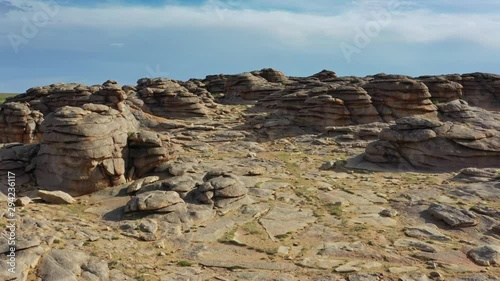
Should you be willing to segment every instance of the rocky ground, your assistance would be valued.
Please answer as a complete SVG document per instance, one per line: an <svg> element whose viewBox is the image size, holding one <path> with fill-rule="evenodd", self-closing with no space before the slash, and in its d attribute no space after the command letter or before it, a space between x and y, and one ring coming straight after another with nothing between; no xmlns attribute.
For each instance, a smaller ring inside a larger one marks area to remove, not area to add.
<svg viewBox="0 0 500 281"><path fill-rule="evenodd" d="M450 161L465 162L498 161L496 115L484 117L482 130L470 122L471 133L464 128L439 130L448 123L423 119L404 119L397 124L381 122L315 129L297 125L279 115L254 105L219 104L206 100L194 107L197 115L214 107L216 113L209 118L194 116L166 119L134 114L140 123L149 122L149 131L134 132L138 125L123 128L128 116L124 110L98 106L80 105L84 109L67 108L45 118L42 124L43 138L37 136L39 129L32 129L25 146L6 145L0 152L0 170L23 170L27 184L33 176L49 190L63 190L74 195L49 191L41 191L28 184L18 189L16 205L17 265L15 274L8 273L8 263L0 263L0 280L297 280L475 280L499 280L500 272L500 176L499 169L485 168L454 169L440 172L410 170L419 164L431 165L426 161L413 161L404 146L399 146L398 157L409 160L389 167L386 159L371 162L369 170L359 158L364 153L372 157L389 154L370 152L370 143L376 140L385 151L400 142L409 143L410 151L424 151L427 159L432 156L429 150L465 142L459 149L481 151ZM83 165L70 156L76 136L80 146L93 147L74 155L103 166L98 172L86 176L79 167ZM40 123L39 111L9 105L31 118L22 122ZM9 230L7 199L4 195L0 200L5 207L0 209L0 226ZM95 185L81 196L82 181L89 178L96 182L112 182L111 187ZM121 171L122 148L126 146L133 167L131 171ZM7 261L8 239L0 240L0 258ZM94 120L115 124L95 134ZM105 161L96 151L109 144L112 152ZM65 164L54 168L47 166L51 161ZM192 98L185 90L178 88L179 95ZM64 179L55 182L49 177L53 174ZM436 156L434 163L450 160ZM483 111L474 109L476 115L485 115ZM64 127L68 122L81 127ZM107 97L107 105L117 102ZM42 147L33 146L39 141Z"/></svg>

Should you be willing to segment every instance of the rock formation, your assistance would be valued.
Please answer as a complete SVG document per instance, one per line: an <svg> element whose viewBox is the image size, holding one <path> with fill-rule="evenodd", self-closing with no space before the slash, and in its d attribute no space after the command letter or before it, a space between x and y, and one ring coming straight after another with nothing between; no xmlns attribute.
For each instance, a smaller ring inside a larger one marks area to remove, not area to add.
<svg viewBox="0 0 500 281"><path fill-rule="evenodd" d="M224 97L224 102L237 103L241 103L247 101L256 101L262 99L271 94L285 88L280 82L270 82L262 77L258 76L248 72L230 77L225 84ZM274 80L279 80L276 75L269 75L269 79Z"/></svg>
<svg viewBox="0 0 500 281"><path fill-rule="evenodd" d="M38 143L40 139L39 129L43 119L42 113L36 110L32 110L29 106L23 103L15 102L11 102L0 105L0 143L11 143L16 142L29 144L32 143Z"/></svg>
<svg viewBox="0 0 500 281"><path fill-rule="evenodd" d="M427 118L437 118L437 108L430 99L431 97L427 86L423 83L404 77L389 75L383 75L379 76L375 76L375 78L362 86L372 98L372 102L382 119L387 122L392 121L405 116L419 116Z"/></svg>
<svg viewBox="0 0 500 281"><path fill-rule="evenodd" d="M35 181L32 172L34 168L31 164L32 160L37 154L40 146L36 144L25 145L17 144L12 144L0 149L0 193L7 194L8 185L9 172L15 174L15 183L19 191L23 185L34 185Z"/></svg>
<svg viewBox="0 0 500 281"><path fill-rule="evenodd" d="M137 90L140 97L144 102L143 110L157 116L164 117L201 117L209 115L209 111L205 103L208 94L204 93L201 97L196 95L175 81L168 79L158 78L154 79L145 78L138 80Z"/></svg>
<svg viewBox="0 0 500 281"><path fill-rule="evenodd" d="M471 73L469 74L464 74L460 76L453 75L447 76L448 79L460 83L463 87L463 99L465 100L473 106L480 107L489 110L500 111L500 75L496 74L480 73Z"/></svg>
<svg viewBox="0 0 500 281"><path fill-rule="evenodd" d="M425 84L428 88L431 95L431 100L437 103L445 103L453 101L461 98L463 86L456 82L448 80L446 77L440 76L422 76L417 78L417 79Z"/></svg>
<svg viewBox="0 0 500 281"><path fill-rule="evenodd" d="M8 101L13 102L13 101L22 102L27 102L32 110L37 110L41 112L45 115L50 113L64 106L70 106L79 107L89 103L106 105L117 110L120 102L124 101L127 97L126 93L121 88L116 81L109 80L101 85L88 86L76 83L60 84L56 84L40 87L29 88L24 95L18 95Z"/></svg>
<svg viewBox="0 0 500 281"><path fill-rule="evenodd" d="M500 136L497 129L476 127L459 123L434 121L427 119L412 117L405 117L397 120L395 125L383 130L379 136L380 140L370 144L366 149L365 159L375 163L392 164L402 170L413 168L417 168L431 171L454 170L470 167L500 167L498 160L500 156Z"/></svg>
<svg viewBox="0 0 500 281"><path fill-rule="evenodd" d="M200 202L206 204L213 204L217 207L221 208L235 201L242 199L248 192L248 191L244 184L235 176L229 173L221 171L209 171L203 179L204 183L198 186L195 192L195 199Z"/></svg>
<svg viewBox="0 0 500 281"><path fill-rule="evenodd" d="M36 167L35 174L38 185L48 190L63 190L73 195L83 195L110 186L117 185L125 182L126 157L124 157L129 132L136 130L137 124L131 123L124 117L123 113L104 105L90 104L85 104L81 108L65 106L48 115L41 128L43 135L39 152L36 158Z"/></svg>
<svg viewBox="0 0 500 281"><path fill-rule="evenodd" d="M168 148L168 138L163 138L157 133L145 131L141 131L136 133L131 134L128 139L128 145L132 169L129 173L129 178L139 178L144 176L153 170L163 162L167 161L171 158L169 149Z"/></svg>

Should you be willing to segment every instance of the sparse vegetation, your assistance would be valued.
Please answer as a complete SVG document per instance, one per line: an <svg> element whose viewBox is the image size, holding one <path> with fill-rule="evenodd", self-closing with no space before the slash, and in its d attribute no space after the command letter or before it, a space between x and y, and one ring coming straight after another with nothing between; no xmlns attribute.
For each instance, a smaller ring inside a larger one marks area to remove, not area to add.
<svg viewBox="0 0 500 281"><path fill-rule="evenodd" d="M186 260L182 260L178 262L177 265L183 267L190 267L194 264L191 262Z"/></svg>
<svg viewBox="0 0 500 281"><path fill-rule="evenodd" d="M0 93L0 104L1 104L5 102L7 98L12 97L17 95L18 94L10 93Z"/></svg>

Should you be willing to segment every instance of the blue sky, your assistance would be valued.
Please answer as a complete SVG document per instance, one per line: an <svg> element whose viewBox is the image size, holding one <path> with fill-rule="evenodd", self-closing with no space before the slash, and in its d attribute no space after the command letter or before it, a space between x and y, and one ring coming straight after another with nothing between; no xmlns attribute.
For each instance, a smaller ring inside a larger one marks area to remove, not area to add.
<svg viewBox="0 0 500 281"><path fill-rule="evenodd" d="M141 77L168 77L176 79L202 78L209 74L236 73L270 67L276 68L288 75L307 76L324 69L335 70L338 74L363 76L382 72L406 74L415 76L427 74L482 72L500 73L500 3L495 0L474 1L453 0L350 0L288 0L207 1L155 0L142 1L136 0L58 0L54 1L0 0L0 92L23 92L30 87L60 82L79 82L87 84L99 84L111 78L122 84L133 84Z"/></svg>

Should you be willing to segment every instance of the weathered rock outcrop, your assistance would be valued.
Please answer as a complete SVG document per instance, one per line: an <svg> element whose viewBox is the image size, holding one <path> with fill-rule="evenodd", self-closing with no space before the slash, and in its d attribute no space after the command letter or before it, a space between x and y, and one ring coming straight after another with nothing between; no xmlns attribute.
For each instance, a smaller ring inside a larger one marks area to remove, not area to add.
<svg viewBox="0 0 500 281"><path fill-rule="evenodd" d="M104 105L87 104L80 107L63 107L48 115L42 126L43 136L40 149L35 160L36 166L35 175L39 186L48 190L62 190L74 196L90 193L109 186L125 183L126 156L127 136L129 132L136 130L137 124L129 122L123 113Z"/></svg>
<svg viewBox="0 0 500 281"><path fill-rule="evenodd" d="M275 82L270 82L263 77L257 76L251 73L247 72L242 74L233 76L228 79L225 86L224 97L224 102L234 103L235 102L240 103L246 101L256 101L262 99L271 94L278 91L279 91L285 88L281 83ZM269 75L269 79L274 80L279 78Z"/></svg>
<svg viewBox="0 0 500 281"><path fill-rule="evenodd" d="M205 204L213 204L217 207L221 208L233 202L241 199L248 194L248 190L242 182L235 176L229 173L222 171L212 171L207 173L203 179L204 183L199 185L194 192L195 200Z"/></svg>
<svg viewBox="0 0 500 281"><path fill-rule="evenodd" d="M462 98L462 92L463 86L456 82L449 80L445 77L441 76L422 76L417 78L417 79L425 84L428 88L431 95L431 100L437 103L448 102Z"/></svg>
<svg viewBox="0 0 500 281"><path fill-rule="evenodd" d="M500 167L498 160L500 156L500 137L498 128L486 128L469 124L436 121L413 117L408 117L397 120L397 124L383 130L379 136L380 140L372 143L367 147L364 158L369 161L377 163L391 164L402 170L415 168L434 171L445 170L456 170L468 167Z"/></svg>
<svg viewBox="0 0 500 281"><path fill-rule="evenodd" d="M154 79L144 78L139 80L138 81L137 90L140 97L145 103L143 110L157 116L164 117L201 117L209 115L209 111L205 103L206 99L203 99L203 94L206 98L207 93L202 94L202 97L196 95L181 85L176 81L164 78L156 78ZM213 104L210 100L208 104Z"/></svg>
<svg viewBox="0 0 500 281"><path fill-rule="evenodd" d="M437 118L437 108L430 99L431 95L428 88L425 84L403 76L389 75L380 75L362 86L372 98L373 104L384 121L389 122L405 116L419 116L427 118Z"/></svg>
<svg viewBox="0 0 500 281"><path fill-rule="evenodd" d="M77 83L59 84L54 84L46 86L30 88L22 95L18 95L8 101L26 102L32 110L37 110L46 115L64 106L70 106L79 107L89 103L106 105L118 110L121 104L127 97L125 91L118 85L116 81L109 80L100 85L89 86Z"/></svg>
<svg viewBox="0 0 500 281"><path fill-rule="evenodd" d="M334 71L327 70L325 69L309 77L314 78L316 78L321 81L329 81L333 79L334 80L339 77L337 75Z"/></svg>
<svg viewBox="0 0 500 281"><path fill-rule="evenodd" d="M353 124L361 124L381 121L375 108L371 103L371 98L364 89L358 86L334 84L328 84L320 82L306 81L301 81L294 86L271 95L259 101L258 106L266 107L275 110L277 114L285 116L301 125L307 125L317 127L338 126L343 126Z"/></svg>
<svg viewBox="0 0 500 281"><path fill-rule="evenodd" d="M6 194L7 194L9 172L13 174L13 178L15 182L18 192L21 186L35 183L32 173L34 167L30 165L32 160L37 154L40 146L36 144L25 145L19 144L12 144L0 149L0 192Z"/></svg>
<svg viewBox="0 0 500 281"><path fill-rule="evenodd" d="M463 99L467 101L471 105L494 111L500 111L500 75L496 74L480 73L471 73L469 74L464 74L460 76L456 75L451 75L445 76L451 80L460 83L463 87Z"/></svg>
<svg viewBox="0 0 500 281"><path fill-rule="evenodd" d="M39 127L43 120L43 114L36 110L32 110L24 103L14 102L11 102L0 105L0 143L11 143L15 142L31 144L30 143L38 143L40 138Z"/></svg>
<svg viewBox="0 0 500 281"><path fill-rule="evenodd" d="M170 152L168 148L168 138L163 138L157 133L146 131L141 131L136 133L131 134L128 139L128 146L130 154L131 165L131 169L128 174L130 178L140 178L156 168L161 163L170 160Z"/></svg>

